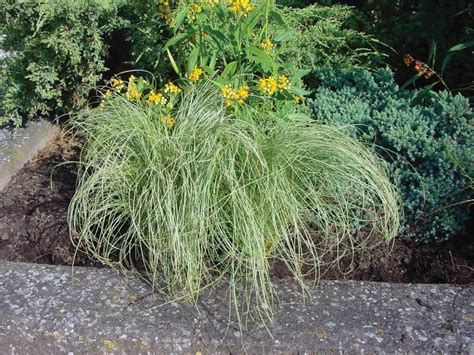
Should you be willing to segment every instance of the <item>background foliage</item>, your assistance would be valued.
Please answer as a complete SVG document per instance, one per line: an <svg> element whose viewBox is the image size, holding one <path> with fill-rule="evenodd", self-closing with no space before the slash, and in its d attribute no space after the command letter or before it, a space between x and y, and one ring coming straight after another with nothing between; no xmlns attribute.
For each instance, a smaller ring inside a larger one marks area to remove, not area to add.
<svg viewBox="0 0 474 355"><path fill-rule="evenodd" d="M85 93L100 79L100 74L106 70L104 60L107 50L104 40L120 23L117 17L118 4L110 1L82 1L74 2L57 0L53 1L19 1L1 0L0 32L5 33L4 48L11 52L5 61L5 66L2 70L5 88L5 96L3 103L6 113L1 122L11 120L17 124L21 123L24 117L34 117L38 114L45 115L67 112L74 106L81 103Z"/></svg>
<svg viewBox="0 0 474 355"><path fill-rule="evenodd" d="M337 65L342 67L357 66L369 68L379 65L383 62L384 55L382 50L385 48L373 36L365 34L358 29L357 14L352 7L341 5L328 6L312 5L301 9L289 8L282 9L282 14L289 27L295 29L293 37L280 48L280 55L287 61L294 62L298 67L312 69L328 65Z"/></svg>
<svg viewBox="0 0 474 355"><path fill-rule="evenodd" d="M326 69L318 72L320 84L309 103L313 115L316 120L339 126L358 125L347 128L348 132L364 141L375 145L374 148L388 161L392 179L399 184L404 202L406 219L405 234L417 241L427 242L446 239L462 232L465 220L469 217L466 205L450 206L473 197L473 189L466 188L470 183L468 176L473 176L474 172L472 161L474 154L474 116L467 99L460 95L453 96L446 92L440 92L437 97L428 99L417 105L412 105L412 101L416 93L399 89L390 70L380 70L373 74L363 69L342 70Z"/></svg>

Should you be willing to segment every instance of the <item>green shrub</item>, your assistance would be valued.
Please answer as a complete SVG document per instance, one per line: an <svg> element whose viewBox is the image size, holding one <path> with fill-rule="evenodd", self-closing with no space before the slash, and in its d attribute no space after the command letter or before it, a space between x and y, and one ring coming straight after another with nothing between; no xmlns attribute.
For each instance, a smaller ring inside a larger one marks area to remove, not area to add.
<svg viewBox="0 0 474 355"><path fill-rule="evenodd" d="M118 1L79 1L53 0L45 1L35 0L19 1L1 0L0 27L5 36L3 47L11 52L2 71L6 89L3 105L6 112L2 119L3 123L10 120L19 125L23 118L33 118L39 115L50 115L67 112L76 105L80 105L83 98L101 77L101 73L105 71L104 59L108 50L104 40L119 24L117 16Z"/></svg>
<svg viewBox="0 0 474 355"><path fill-rule="evenodd" d="M398 233L399 217L398 196L387 176L383 164L366 148L339 130L309 121L298 123L271 119L277 112L247 107L232 114L225 110L224 100L213 83L182 88L181 98L173 108L174 126L162 118L160 104L149 103L144 95L133 101L117 93L107 98L99 108L84 110L73 123L85 136L87 142L81 157L81 171L78 186L69 208L69 224L75 242L103 263L114 267L137 270L156 286L178 297L196 299L202 289L224 280L230 284L229 297L237 307L237 283L243 282L247 305L251 303L264 318L271 316L274 297L270 275L272 259L281 259L299 282L303 280L303 265L318 278L328 262L333 263L355 250L391 240ZM353 233L359 228L365 228L365 233Z"/></svg>
<svg viewBox="0 0 474 355"><path fill-rule="evenodd" d="M373 143L377 152L385 157L389 164L392 179L400 185L406 216L405 234L416 241L425 242L444 240L462 232L465 220L469 217L466 205L451 205L472 198L472 189L465 189L469 184L468 175L473 176L473 166L468 163L474 155L474 141L473 114L467 99L460 95L453 96L446 92L442 92L434 98L428 99L417 105L411 105L416 92L400 90L394 81L392 73L388 69L379 71L373 74L361 69L344 70L324 69L317 74L320 84L309 103L315 120L346 127L346 131L366 142Z"/></svg>
<svg viewBox="0 0 474 355"><path fill-rule="evenodd" d="M281 10L283 17L291 29L296 30L288 42L280 48L279 53L285 61L296 63L296 67L313 69L328 65L338 65L342 67L347 67L355 65L368 68L380 65L385 55L378 49L382 46L373 37L362 32L358 28L357 23L354 19L358 16L353 7L342 5L326 6L312 5L305 8L285 8Z"/></svg>

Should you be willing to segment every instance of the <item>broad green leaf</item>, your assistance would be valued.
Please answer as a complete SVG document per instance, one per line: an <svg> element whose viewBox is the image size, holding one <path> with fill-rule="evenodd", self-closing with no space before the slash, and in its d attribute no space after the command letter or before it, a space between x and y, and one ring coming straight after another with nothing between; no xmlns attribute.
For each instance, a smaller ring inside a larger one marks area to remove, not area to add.
<svg viewBox="0 0 474 355"><path fill-rule="evenodd" d="M287 41L293 37L295 35L296 31L292 29L287 30L281 31L273 38L275 42L279 43Z"/></svg>
<svg viewBox="0 0 474 355"><path fill-rule="evenodd" d="M169 49L166 49L167 54L171 64L176 73L180 76L181 76L180 71Z"/></svg>
<svg viewBox="0 0 474 355"><path fill-rule="evenodd" d="M188 9L186 8L184 8L175 16L174 21L174 28L176 32L182 24L187 15L188 11Z"/></svg>
<svg viewBox="0 0 474 355"><path fill-rule="evenodd" d="M199 46L196 46L191 52L188 59L187 67L187 71L190 72L196 65L200 51L200 50Z"/></svg>
<svg viewBox="0 0 474 355"><path fill-rule="evenodd" d="M274 66L277 64L274 60L269 54L262 50L254 46L250 46L248 49L249 59L258 64L260 64L270 66Z"/></svg>
<svg viewBox="0 0 474 355"><path fill-rule="evenodd" d="M283 26L287 26L286 22L285 21L279 12L271 10L269 14L279 25Z"/></svg>
<svg viewBox="0 0 474 355"><path fill-rule="evenodd" d="M210 70L213 71L214 71L216 63L217 57L217 53L216 51L212 53L211 59L209 65Z"/></svg>
<svg viewBox="0 0 474 355"><path fill-rule="evenodd" d="M309 74L313 70L309 69L301 69L297 70L294 76L294 79L299 79Z"/></svg>
<svg viewBox="0 0 474 355"><path fill-rule="evenodd" d="M306 96L310 94L310 92L302 88L294 86L292 86L288 91L294 94L301 96Z"/></svg>
<svg viewBox="0 0 474 355"><path fill-rule="evenodd" d="M227 36L223 33L222 32L211 28L206 26L204 30L207 33L217 41L220 41L225 43L229 42L229 40Z"/></svg>
<svg viewBox="0 0 474 355"><path fill-rule="evenodd" d="M234 75L237 68L237 61L235 61L230 63L225 67L225 68L220 76L224 78L229 79Z"/></svg>
<svg viewBox="0 0 474 355"><path fill-rule="evenodd" d="M179 33L167 41L163 48L165 50L166 50L170 47L176 44L187 37L188 35L185 33Z"/></svg>

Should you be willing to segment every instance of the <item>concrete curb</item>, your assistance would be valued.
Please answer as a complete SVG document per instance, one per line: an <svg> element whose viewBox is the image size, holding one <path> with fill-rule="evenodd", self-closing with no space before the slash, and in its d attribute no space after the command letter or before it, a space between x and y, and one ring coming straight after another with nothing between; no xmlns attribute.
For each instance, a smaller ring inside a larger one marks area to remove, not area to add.
<svg viewBox="0 0 474 355"><path fill-rule="evenodd" d="M243 345L248 353L325 352L341 351L356 352L455 352L468 353L474 350L474 288L448 285L418 285L357 282L323 281L302 304L295 285L289 280L279 280L276 286L282 305L280 312L269 326L273 339L262 325L245 332L242 337L235 324L227 325L227 304L222 296L225 290L216 290L203 296L197 307L189 304L164 303L165 297L158 295L150 295L150 290L142 283L134 278L122 276L110 269L77 268L71 277L71 267L7 262L0 260L0 348L2 353L156 353L215 353L244 352Z"/></svg>

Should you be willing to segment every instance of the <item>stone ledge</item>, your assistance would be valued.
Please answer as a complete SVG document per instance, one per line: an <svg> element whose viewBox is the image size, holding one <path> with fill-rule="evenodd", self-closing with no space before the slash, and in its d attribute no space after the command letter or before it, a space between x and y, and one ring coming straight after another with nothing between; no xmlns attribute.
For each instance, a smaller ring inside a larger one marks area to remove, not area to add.
<svg viewBox="0 0 474 355"><path fill-rule="evenodd" d="M419 285L360 282L323 281L302 304L295 285L289 280L277 281L277 291L283 305L280 312L269 326L273 339L262 326L247 332L241 337L236 326L227 327L227 306L222 296L224 290L211 292L203 296L196 309L193 305L170 303L155 308L166 301L161 295L150 295L150 290L138 280L122 276L110 269L76 268L72 277L70 267L7 262L0 260L0 350L11 353L93 353L104 352L129 353L183 353L243 352L242 345L250 353L313 352L407 352L455 352L468 353L474 350L474 288L448 285Z"/></svg>

